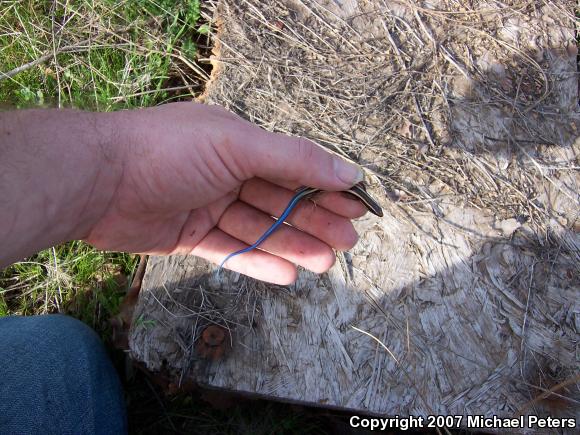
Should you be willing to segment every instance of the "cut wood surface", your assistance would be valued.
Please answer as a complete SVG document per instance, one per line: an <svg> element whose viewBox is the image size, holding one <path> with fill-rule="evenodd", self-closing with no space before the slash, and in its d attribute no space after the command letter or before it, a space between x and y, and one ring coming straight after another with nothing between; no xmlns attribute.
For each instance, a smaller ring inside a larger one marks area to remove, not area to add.
<svg viewBox="0 0 580 435"><path fill-rule="evenodd" d="M580 339L579 128L574 1L513 1L491 2L357 0L223 0L211 5L212 18L218 27L213 76L203 99L210 104L220 104L269 130L305 136L358 161L367 168L370 190L386 210L384 219L368 215L355 223L361 239L352 251L337 254L337 264L325 275L301 271L296 285L284 287L269 285L230 272L215 273L216 266L194 257L154 257L149 260L130 335L131 354L152 370L170 372L178 384L186 379L206 386L385 415L459 414L510 417L525 414L580 418ZM212 323L228 330L225 348L212 358L198 348L203 330Z"/></svg>

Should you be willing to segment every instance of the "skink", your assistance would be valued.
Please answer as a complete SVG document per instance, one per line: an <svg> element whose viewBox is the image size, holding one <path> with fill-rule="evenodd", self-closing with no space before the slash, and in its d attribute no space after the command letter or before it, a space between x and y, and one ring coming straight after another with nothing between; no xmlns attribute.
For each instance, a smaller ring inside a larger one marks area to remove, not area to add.
<svg viewBox="0 0 580 435"><path fill-rule="evenodd" d="M252 245L232 253L227 256L221 263L218 270L222 268L229 259L236 256L250 251L256 248L284 223L293 210L300 201L311 197L317 193L322 192L321 188L301 187L292 198L283 212L273 225ZM343 191L354 196L364 204L370 212L380 217L383 217L383 212L379 204L367 193L364 182L360 182L350 189Z"/></svg>

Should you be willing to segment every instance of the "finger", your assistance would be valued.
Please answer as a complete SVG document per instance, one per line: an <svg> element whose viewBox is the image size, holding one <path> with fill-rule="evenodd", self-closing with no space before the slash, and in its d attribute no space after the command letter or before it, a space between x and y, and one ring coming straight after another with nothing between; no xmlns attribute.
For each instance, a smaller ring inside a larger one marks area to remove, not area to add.
<svg viewBox="0 0 580 435"><path fill-rule="evenodd" d="M319 239L338 250L348 250L357 242L358 236L351 222L343 217L332 212L325 208L318 205L318 198L315 202L303 199L295 208L286 220L294 226ZM240 200L264 212L269 216L280 216L295 193L288 190L256 178L255 180L245 183L240 194ZM264 222L260 230L263 230L258 237L266 231L273 222L270 218L268 218L269 226ZM251 215L246 218L251 220Z"/></svg>
<svg viewBox="0 0 580 435"><path fill-rule="evenodd" d="M296 281L297 277L297 271L295 265L290 262L272 254L259 250L253 250L242 255L231 258L224 267L260 280L280 285L289 285ZM216 228L210 231L207 235L190 253L200 257L219 265L223 259L229 254L245 247L243 243L231 236Z"/></svg>
<svg viewBox="0 0 580 435"><path fill-rule="evenodd" d="M319 239L288 225L283 224L262 243L259 248L281 257L293 263L298 264L316 273L322 273L326 271L334 264L335 258L334 252L329 245ZM274 224L275 220L262 212L242 202L237 202L231 205L218 224L219 229L248 245L252 244Z"/></svg>
<svg viewBox="0 0 580 435"><path fill-rule="evenodd" d="M343 192L323 192L310 199L317 204L341 216L351 219L355 219L361 217L367 212L367 208L358 200ZM254 190L260 182L262 189L256 192L257 197L262 197L269 194L265 185L276 185L281 186L292 192L292 196L300 186L295 183L281 180L272 180L272 184L268 181L258 178L254 178L244 183L243 189ZM257 207L265 211L262 207ZM291 196L287 199L290 201Z"/></svg>
<svg viewBox="0 0 580 435"><path fill-rule="evenodd" d="M368 210L366 207L360 200L352 198L343 192L324 192L324 193L315 197L313 201L318 205L332 211L332 212L349 219L355 219L364 216Z"/></svg>
<svg viewBox="0 0 580 435"><path fill-rule="evenodd" d="M253 126L247 126L242 132L238 132L236 137L226 142L231 145L228 150L235 156L234 160L242 163L245 167L245 172L250 178L254 176L267 179L274 178L280 179L326 190L343 190L350 187L364 179L364 174L361 167L307 139L268 132Z"/></svg>

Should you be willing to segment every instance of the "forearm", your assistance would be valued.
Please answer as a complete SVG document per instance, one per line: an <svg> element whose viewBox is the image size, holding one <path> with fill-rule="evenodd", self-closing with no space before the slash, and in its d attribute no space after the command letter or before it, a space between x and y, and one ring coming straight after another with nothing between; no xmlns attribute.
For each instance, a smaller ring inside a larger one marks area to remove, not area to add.
<svg viewBox="0 0 580 435"><path fill-rule="evenodd" d="M0 268L42 249L65 241L84 238L106 209L121 178L123 158L115 139L114 115L100 114L70 110L27 110L23 111L0 112Z"/></svg>

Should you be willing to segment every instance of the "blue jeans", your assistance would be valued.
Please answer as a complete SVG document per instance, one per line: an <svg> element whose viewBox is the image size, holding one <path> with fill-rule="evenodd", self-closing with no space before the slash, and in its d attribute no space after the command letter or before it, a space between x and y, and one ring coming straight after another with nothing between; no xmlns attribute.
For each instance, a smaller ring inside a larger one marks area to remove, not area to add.
<svg viewBox="0 0 580 435"><path fill-rule="evenodd" d="M127 432L126 408L122 388L116 372L103 345L94 331L78 320L62 315L45 315L28 317L14 316L0 317L0 434L118 434Z"/></svg>

